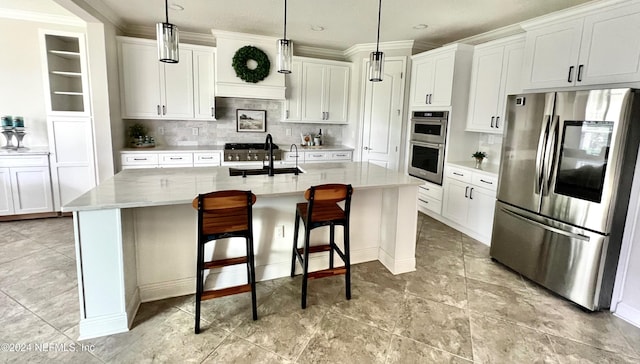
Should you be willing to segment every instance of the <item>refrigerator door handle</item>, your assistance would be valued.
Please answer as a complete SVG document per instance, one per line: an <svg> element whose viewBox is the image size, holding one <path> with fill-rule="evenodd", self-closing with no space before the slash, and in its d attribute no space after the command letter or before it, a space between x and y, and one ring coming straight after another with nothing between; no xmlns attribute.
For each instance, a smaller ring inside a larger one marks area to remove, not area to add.
<svg viewBox="0 0 640 364"><path fill-rule="evenodd" d="M536 157L536 166L535 194L542 194L542 183L544 175L543 171L544 167L545 167L543 163L549 131L549 126L551 119L551 115L545 115L543 122L543 126L541 129L538 145Z"/></svg>
<svg viewBox="0 0 640 364"><path fill-rule="evenodd" d="M530 219L515 212L502 208L501 210L506 213L516 218L524 221L528 223L533 225L538 226L546 230L575 239L585 241L589 241L590 239L588 236L577 234L544 224Z"/></svg>
<svg viewBox="0 0 640 364"><path fill-rule="evenodd" d="M552 182L551 177L556 164L556 150L559 137L559 116L556 114L553 118L553 122L550 128L550 139L549 146L547 149L546 163L545 179L546 185L544 193L546 195L551 187Z"/></svg>

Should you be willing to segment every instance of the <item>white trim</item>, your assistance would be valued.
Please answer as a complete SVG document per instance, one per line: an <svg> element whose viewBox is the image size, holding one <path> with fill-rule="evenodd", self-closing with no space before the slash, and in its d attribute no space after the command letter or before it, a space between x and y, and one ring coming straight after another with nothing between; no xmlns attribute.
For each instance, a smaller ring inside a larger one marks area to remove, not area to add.
<svg viewBox="0 0 640 364"><path fill-rule="evenodd" d="M49 14L29 11L10 9L4 9L0 8L0 18L5 18L45 23L75 26L82 27L86 27L86 22L77 17L57 14Z"/></svg>
<svg viewBox="0 0 640 364"><path fill-rule="evenodd" d="M381 51L401 50L412 50L414 45L414 40L401 40L403 41L398 41L382 42L378 45ZM376 49L376 43L363 43L361 44L356 44L343 51L344 57L351 57L361 52L370 52Z"/></svg>
<svg viewBox="0 0 640 364"><path fill-rule="evenodd" d="M226 82L215 82L215 97L255 98L262 99L266 99L285 100L285 86L252 85L247 83L241 84Z"/></svg>
<svg viewBox="0 0 640 364"><path fill-rule="evenodd" d="M275 43L278 38L269 36L259 35L246 33L234 32L216 29L211 29L211 32L216 39L221 38L237 40L246 41L270 42L274 42L274 49L275 47Z"/></svg>
<svg viewBox="0 0 640 364"><path fill-rule="evenodd" d="M79 324L79 330L80 334L77 340L84 340L109 335L125 332L129 330L127 315L125 312L116 314L87 319L82 319Z"/></svg>
<svg viewBox="0 0 640 364"><path fill-rule="evenodd" d="M125 28L126 24L123 18L116 13L109 7L100 0L83 0L85 4L92 8L103 17L111 23L117 28L121 30ZM97 17L91 15L95 18Z"/></svg>
<svg viewBox="0 0 640 364"><path fill-rule="evenodd" d="M501 39L517 35L520 35L524 37L524 31L520 25L521 24L513 24L483 33L460 39L454 42L448 43L446 45L457 43L471 44L475 45L495 40L501 40Z"/></svg>
<svg viewBox="0 0 640 364"><path fill-rule="evenodd" d="M491 244L491 236L484 236L480 235L476 232L465 227L457 223L452 221L441 215L428 210L419 208L419 211L424 214L445 224L482 243L485 245L490 246Z"/></svg>
<svg viewBox="0 0 640 364"><path fill-rule="evenodd" d="M128 25L124 28L124 32L127 36L148 39L156 41L156 33L155 26L143 25L135 25ZM213 46L216 44L214 37L211 34L188 32L180 30L180 43L186 42L187 43L192 42L197 43L202 45Z"/></svg>
<svg viewBox="0 0 640 364"><path fill-rule="evenodd" d="M381 248L379 248L378 259L391 273L395 275L410 272L416 271L416 261L415 257L410 258L402 260L397 260L395 259L385 251Z"/></svg>
<svg viewBox="0 0 640 364"><path fill-rule="evenodd" d="M618 306L616 310L613 314L617 317L622 319L639 328L640 328L640 310L631 306L630 306L625 303L621 302Z"/></svg>
<svg viewBox="0 0 640 364"><path fill-rule="evenodd" d="M330 49L308 46L300 45L296 45L294 41L294 54L299 55L310 57L316 57L323 58L323 57L336 59L339 60L344 59L344 52L339 50Z"/></svg>
<svg viewBox="0 0 640 364"><path fill-rule="evenodd" d="M126 306L126 312L128 319L128 327L132 327L133 321L142 302L141 300L139 287L138 289L137 287L133 295L127 303Z"/></svg>
<svg viewBox="0 0 640 364"><path fill-rule="evenodd" d="M597 12L605 8L608 10L618 6L625 6L625 3L632 3L637 0L609 0L605 1L593 1L554 12L549 14L542 15L538 17L518 23L525 30L529 30L547 25L550 23L557 22L569 19L574 19L596 13Z"/></svg>

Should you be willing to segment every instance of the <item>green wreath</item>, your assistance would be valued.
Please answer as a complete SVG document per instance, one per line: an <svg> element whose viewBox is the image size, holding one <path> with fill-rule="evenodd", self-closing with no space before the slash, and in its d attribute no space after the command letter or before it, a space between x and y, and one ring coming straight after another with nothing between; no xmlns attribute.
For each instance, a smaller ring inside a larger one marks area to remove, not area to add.
<svg viewBox="0 0 640 364"><path fill-rule="evenodd" d="M268 56L261 50L253 46L244 46L236 52L233 58L232 65L238 77L247 82L256 83L264 79L269 75L270 63ZM248 60L253 60L257 62L257 67L254 69L248 69L247 64Z"/></svg>

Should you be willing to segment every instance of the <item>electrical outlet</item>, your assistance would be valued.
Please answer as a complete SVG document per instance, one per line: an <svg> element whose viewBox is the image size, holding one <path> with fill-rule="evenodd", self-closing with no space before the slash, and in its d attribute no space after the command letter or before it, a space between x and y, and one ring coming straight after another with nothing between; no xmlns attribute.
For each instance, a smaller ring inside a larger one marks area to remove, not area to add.
<svg viewBox="0 0 640 364"><path fill-rule="evenodd" d="M192 128L192 135L197 136L199 135L199 131L197 127L193 127L195 128Z"/></svg>
<svg viewBox="0 0 640 364"><path fill-rule="evenodd" d="M286 237L285 236L285 226L283 225L278 225L276 228L276 233L277 237L282 238Z"/></svg>
<svg viewBox="0 0 640 364"><path fill-rule="evenodd" d="M158 128L158 132L160 135L164 135L165 134L165 130L164 127L160 127Z"/></svg>
<svg viewBox="0 0 640 364"><path fill-rule="evenodd" d="M286 132L286 136L291 136L292 134L292 129L290 128L288 128L284 131Z"/></svg>

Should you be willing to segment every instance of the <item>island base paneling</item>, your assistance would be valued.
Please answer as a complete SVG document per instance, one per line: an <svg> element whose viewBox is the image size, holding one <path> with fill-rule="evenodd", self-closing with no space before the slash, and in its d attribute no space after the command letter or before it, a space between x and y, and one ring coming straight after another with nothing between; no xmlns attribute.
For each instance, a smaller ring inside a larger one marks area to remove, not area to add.
<svg viewBox="0 0 640 364"><path fill-rule="evenodd" d="M190 204L179 203L172 205L74 212L78 261L79 288L81 303L80 340L127 331L140 303L171 297L195 293L197 214ZM379 260L394 274L415 271L415 242L417 223L417 185L391 187L356 189L352 198L351 213L351 244L352 264ZM290 275L295 209L296 203L303 201L302 193L272 196L259 196L253 210L256 263L256 277L259 282ZM205 282L205 288L220 288L246 283L244 268L227 267L210 271ZM206 250L207 255L221 258L244 255L244 244L228 239L218 241ZM328 256L325 254L310 258L310 271L328 268ZM312 246L328 239L328 228L313 230L311 237ZM342 245L341 228L337 228L337 244Z"/></svg>

